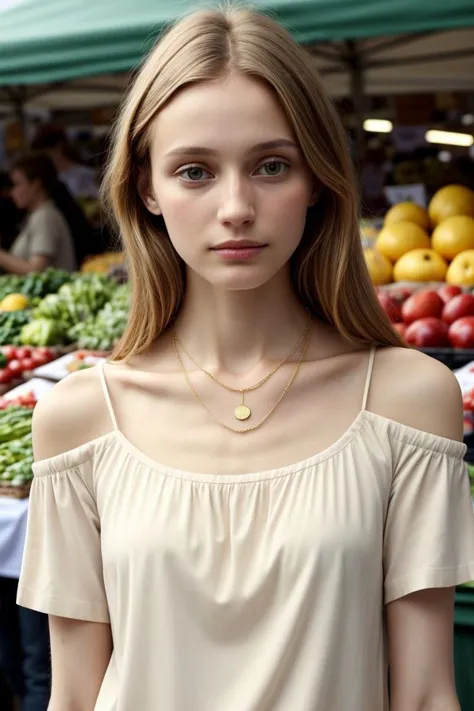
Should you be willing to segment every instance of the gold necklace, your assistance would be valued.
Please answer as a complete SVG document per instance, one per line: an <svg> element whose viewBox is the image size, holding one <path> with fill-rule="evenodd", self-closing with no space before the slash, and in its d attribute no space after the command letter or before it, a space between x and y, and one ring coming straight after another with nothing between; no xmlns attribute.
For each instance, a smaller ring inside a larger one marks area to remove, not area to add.
<svg viewBox="0 0 474 711"><path fill-rule="evenodd" d="M309 345L311 333L311 324L310 324L300 358L283 392L267 414L256 425L245 428L234 428L221 421L207 406L202 400L191 383L181 358L177 345L177 338L173 333L173 341L175 352L177 357L187 384L197 401L218 425L234 433L243 434L256 430L272 415L290 388L298 373L307 351Z"/></svg>
<svg viewBox="0 0 474 711"><path fill-rule="evenodd" d="M234 415L238 421L244 421L250 418L252 413L249 407L245 403L245 393L255 390L260 387L265 383L291 358L301 345L311 329L311 315L309 315L307 324L303 334L291 352L268 374L253 386L249 386L245 388L235 388L222 382L209 371L203 368L187 350L178 337L173 325L173 339L175 343L175 350L177 350L176 345L177 343L185 354L194 364L198 368L219 385L230 392L240 393L242 397L242 402L234 409Z"/></svg>

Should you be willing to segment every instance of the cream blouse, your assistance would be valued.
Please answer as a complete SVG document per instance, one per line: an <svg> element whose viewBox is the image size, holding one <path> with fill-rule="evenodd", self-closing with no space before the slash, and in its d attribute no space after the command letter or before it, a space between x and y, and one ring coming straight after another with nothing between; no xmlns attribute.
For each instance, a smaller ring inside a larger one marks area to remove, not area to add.
<svg viewBox="0 0 474 711"><path fill-rule="evenodd" d="M387 708L386 678L387 664L384 605L414 591L434 587L447 587L474 579L474 518L464 458L466 445L397 423L366 410L373 359L372 352L362 410L338 442L310 458L282 468L234 475L206 475L166 467L142 453L119 431L108 392L103 368L98 368L115 430L76 449L35 464L28 529L18 604L53 615L111 624L114 649L94 711L380 711Z"/></svg>

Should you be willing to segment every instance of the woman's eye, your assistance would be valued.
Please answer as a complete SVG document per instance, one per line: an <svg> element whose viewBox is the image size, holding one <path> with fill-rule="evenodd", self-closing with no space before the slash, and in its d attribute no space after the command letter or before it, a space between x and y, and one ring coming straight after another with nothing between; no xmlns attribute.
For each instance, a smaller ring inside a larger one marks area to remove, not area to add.
<svg viewBox="0 0 474 711"><path fill-rule="evenodd" d="M283 174L287 172L289 168L288 164L281 161L271 160L273 161L268 161L261 166L258 170L259 173L264 175L268 177L278 177ZM262 173L259 171L265 171Z"/></svg>
<svg viewBox="0 0 474 711"><path fill-rule="evenodd" d="M210 174L201 167L199 166L191 166L179 172L179 176L186 181L191 182L199 182L210 177Z"/></svg>

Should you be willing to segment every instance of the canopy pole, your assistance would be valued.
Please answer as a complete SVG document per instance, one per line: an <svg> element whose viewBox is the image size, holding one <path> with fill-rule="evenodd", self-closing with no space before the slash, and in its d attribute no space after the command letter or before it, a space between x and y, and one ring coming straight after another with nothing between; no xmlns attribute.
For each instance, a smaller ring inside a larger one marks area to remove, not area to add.
<svg viewBox="0 0 474 711"><path fill-rule="evenodd" d="M350 40L346 42L347 52L346 59L350 74L350 82L351 94L354 110L354 117L355 123L354 127L355 137L354 156L356 164L362 163L364 158L366 145L363 125L365 120L366 108L365 83L365 74L361 52L360 52L356 41Z"/></svg>
<svg viewBox="0 0 474 711"><path fill-rule="evenodd" d="M25 109L25 104L27 97L27 92L26 88L19 86L21 87L6 87L6 90L11 102L13 109L13 114L20 127L22 150L26 145L27 119Z"/></svg>

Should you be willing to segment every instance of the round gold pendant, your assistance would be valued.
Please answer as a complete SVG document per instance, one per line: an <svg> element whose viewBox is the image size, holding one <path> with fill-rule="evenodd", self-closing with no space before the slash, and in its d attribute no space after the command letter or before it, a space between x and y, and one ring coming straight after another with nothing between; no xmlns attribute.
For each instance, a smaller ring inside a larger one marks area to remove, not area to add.
<svg viewBox="0 0 474 711"><path fill-rule="evenodd" d="M235 409L234 413L237 420L243 421L249 419L251 415L251 411L249 407L245 405L242 404L235 408Z"/></svg>

